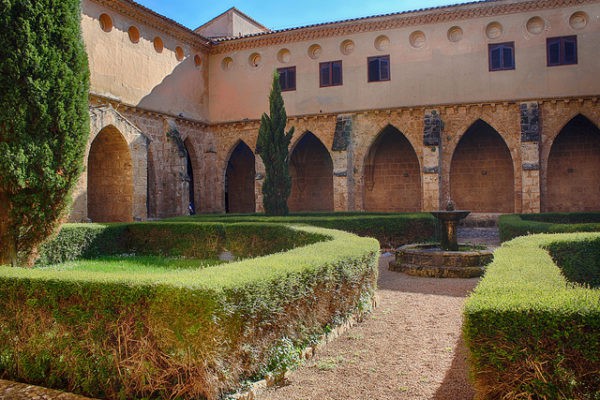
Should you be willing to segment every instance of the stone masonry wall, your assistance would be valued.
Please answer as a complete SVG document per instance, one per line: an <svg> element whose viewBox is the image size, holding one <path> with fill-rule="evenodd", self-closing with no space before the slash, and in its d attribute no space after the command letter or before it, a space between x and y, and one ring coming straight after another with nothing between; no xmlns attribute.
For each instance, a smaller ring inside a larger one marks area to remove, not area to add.
<svg viewBox="0 0 600 400"><path fill-rule="evenodd" d="M290 148L294 148L305 132L310 132L323 144L322 151L328 153L332 164L332 209L336 211L357 210L386 211L437 210L450 195L456 196L456 190L472 194L471 198L458 196L457 207L489 212L536 212L547 210L600 209L599 181L596 140L600 118L597 97L575 99L532 100L525 103L513 102L447 105L443 106L364 111L341 115L323 114L288 118L288 126L296 129ZM225 212L225 177L228 163L235 147L242 141L255 153L259 121L253 120L211 125L115 105L119 111L102 111L103 118L94 117L91 141L103 127L113 124L123 135L131 151L134 168L134 209L132 218L163 217L187 214L188 190L185 152L191 155L197 212ZM562 152L577 154L569 160L570 165L552 161L550 151L561 130L577 115L584 116L595 129L588 137L571 140ZM585 179L585 197L590 200L584 204L568 198L573 191L555 187L564 185L549 175L553 167L554 162L557 170L592 171ZM84 173L77 191L71 220L87 219L87 177ZM259 156L255 154L254 190L256 211L262 211L262 184L264 180L264 166ZM382 144L377 140L386 129L393 129L398 138ZM473 132L461 143L471 126L489 126L489 133ZM312 188L313 197L329 197L329 189ZM487 201L486 206L471 202L476 199ZM379 192L371 189L383 185L388 188ZM292 208L302 211L302 201ZM318 154L312 148L307 154ZM453 174L452 168L463 172ZM141 175L141 164L146 173Z"/></svg>

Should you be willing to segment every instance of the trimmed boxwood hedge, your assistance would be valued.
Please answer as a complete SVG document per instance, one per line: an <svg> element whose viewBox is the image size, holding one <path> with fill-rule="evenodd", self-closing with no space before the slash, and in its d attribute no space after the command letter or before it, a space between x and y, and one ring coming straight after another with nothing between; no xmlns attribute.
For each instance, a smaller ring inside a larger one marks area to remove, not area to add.
<svg viewBox="0 0 600 400"><path fill-rule="evenodd" d="M499 219L499 230L501 242L507 241L519 236L540 233L558 233L581 232L595 232L600 231L600 212L579 212L577 213L552 213L530 214L515 214L501 215Z"/></svg>
<svg viewBox="0 0 600 400"><path fill-rule="evenodd" d="M600 238L599 233L577 233L573 234L538 235L516 238L495 251L493 264L488 265L485 276L468 299L465 306L464 336L470 352L471 371L479 398L491 399L510 398L551 399L597 399L600 392L600 290L587 288L567 281L559 268L554 262L546 249L558 242L576 246L589 241L596 243Z"/></svg>
<svg viewBox="0 0 600 400"><path fill-rule="evenodd" d="M64 224L57 236L41 246L37 265L49 265L82 258L87 259L107 255L119 255L124 254L169 256L189 258L213 259L226 249L239 258L255 257L269 254L316 242L325 238L321 235L290 229L279 224L240 223L234 224L212 223L171 223L149 222L132 224Z"/></svg>
<svg viewBox="0 0 600 400"><path fill-rule="evenodd" d="M554 242L548 245L547 248L556 264L560 267L566 278L570 281L589 285L592 287L600 287L600 238L577 241L566 241Z"/></svg>
<svg viewBox="0 0 600 400"><path fill-rule="evenodd" d="M327 228L342 230L363 236L376 238L382 247L396 247L410 243L431 241L435 236L436 225L434 217L428 213L392 213L337 212L333 213L296 213L283 217L273 217L260 214L210 214L196 215L192 217L178 217L165 220L165 222L178 221L226 222L230 223L239 222L260 222L305 224Z"/></svg>
<svg viewBox="0 0 600 400"><path fill-rule="evenodd" d="M202 398L215 399L236 388L246 379L255 377L285 362L290 347L305 345L350 314L370 308L376 285L379 247L375 240L343 232L313 227L295 227L295 231L311 237L326 237L330 239L275 254L196 270L181 270L150 274L92 272L46 268L20 269L0 266L0 377L61 389L99 398ZM143 223L114 228L123 231ZM109 236L118 234L108 228ZM195 243L204 243L198 236Z"/></svg>

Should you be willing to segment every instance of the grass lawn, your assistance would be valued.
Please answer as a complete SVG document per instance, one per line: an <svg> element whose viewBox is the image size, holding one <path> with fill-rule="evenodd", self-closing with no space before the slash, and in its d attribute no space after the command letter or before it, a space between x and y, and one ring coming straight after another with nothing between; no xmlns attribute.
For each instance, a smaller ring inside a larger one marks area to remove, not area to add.
<svg viewBox="0 0 600 400"><path fill-rule="evenodd" d="M164 273L170 270L188 270L199 269L224 263L226 261L222 261L215 259L205 259L183 258L156 256L142 256L121 255L117 256L105 256L92 259L83 259L71 261L40 268L40 269L62 271L83 271L107 273L123 273L121 272L150 274L155 273Z"/></svg>

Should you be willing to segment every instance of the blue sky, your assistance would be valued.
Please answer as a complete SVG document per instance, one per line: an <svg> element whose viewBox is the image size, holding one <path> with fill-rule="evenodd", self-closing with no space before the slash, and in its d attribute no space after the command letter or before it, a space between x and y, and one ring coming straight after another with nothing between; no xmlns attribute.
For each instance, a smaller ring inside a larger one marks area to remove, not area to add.
<svg viewBox="0 0 600 400"><path fill-rule="evenodd" d="M279 29L366 16L419 9L467 2L463 0L379 0L375 1L363 0L262 0L206 1L198 0L134 0L139 3L190 28L194 29L233 6L237 8L268 28Z"/></svg>

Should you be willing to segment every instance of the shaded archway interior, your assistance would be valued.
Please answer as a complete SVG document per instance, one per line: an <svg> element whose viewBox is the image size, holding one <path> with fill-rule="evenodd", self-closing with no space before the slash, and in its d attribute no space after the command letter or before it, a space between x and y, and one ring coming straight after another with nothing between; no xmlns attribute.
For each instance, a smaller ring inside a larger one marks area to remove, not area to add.
<svg viewBox="0 0 600 400"><path fill-rule="evenodd" d="M365 161L364 174L365 183L364 188L364 207L366 211L401 212L413 212L421 210L421 182L419 160L409 140L395 127L389 125L381 131L369 150Z"/></svg>
<svg viewBox="0 0 600 400"><path fill-rule="evenodd" d="M290 211L333 211L334 207L333 194L333 163L330 155L323 143L311 132L306 132L298 142L294 148L290 157L290 173L292 181L291 193L288 202L288 207Z"/></svg>
<svg viewBox="0 0 600 400"><path fill-rule="evenodd" d="M197 160L194 148L190 141L190 139L186 137L184 144L186 151L185 167L186 175L185 179L188 184L187 193L185 194L188 202L188 211L190 214L194 213L199 205L199 201L198 197L196 193L196 188L194 176L194 171L197 171Z"/></svg>
<svg viewBox="0 0 600 400"><path fill-rule="evenodd" d="M133 220L133 169L132 160L128 145L121 133L113 125L103 128L91 144L88 160L88 178L87 189L88 217L94 222L127 222Z"/></svg>
<svg viewBox="0 0 600 400"><path fill-rule="evenodd" d="M547 191L545 212L600 211L600 129L582 115L578 115L569 122L561 131L552 144L547 165Z"/></svg>
<svg viewBox="0 0 600 400"><path fill-rule="evenodd" d="M225 180L225 210L229 213L251 213L255 212L255 156L251 149L241 140L232 152L227 165Z"/></svg>
<svg viewBox="0 0 600 400"><path fill-rule="evenodd" d="M469 127L459 142L453 155L450 170L450 187L451 197L457 208L478 212L496 212L507 213L514 212L514 172L511 154L505 142L495 129L482 120L479 120Z"/></svg>

